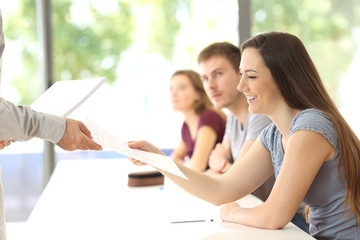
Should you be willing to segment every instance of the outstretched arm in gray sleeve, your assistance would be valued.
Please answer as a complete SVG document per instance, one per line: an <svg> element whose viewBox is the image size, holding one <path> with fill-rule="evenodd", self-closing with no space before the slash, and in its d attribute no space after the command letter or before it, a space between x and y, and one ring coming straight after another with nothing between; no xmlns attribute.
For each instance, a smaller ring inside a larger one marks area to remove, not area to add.
<svg viewBox="0 0 360 240"><path fill-rule="evenodd" d="M76 149L87 150L100 150L103 148L93 141L90 132L82 122L75 120L38 112L34 111L28 106L16 106L0 97L0 140L7 140L24 141L35 137L47 140L56 144L65 150L71 151Z"/></svg>
<svg viewBox="0 0 360 240"><path fill-rule="evenodd" d="M41 113L31 110L31 108L27 106L17 106L10 102L0 97L0 140L11 140L22 141L30 139L35 137L47 140L54 143L58 143L64 135L66 124L65 118L47 114Z"/></svg>

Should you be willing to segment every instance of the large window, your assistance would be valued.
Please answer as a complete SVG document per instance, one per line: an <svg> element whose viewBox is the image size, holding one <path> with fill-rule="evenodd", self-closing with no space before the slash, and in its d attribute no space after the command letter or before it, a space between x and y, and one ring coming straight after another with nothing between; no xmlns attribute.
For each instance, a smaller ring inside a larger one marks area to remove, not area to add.
<svg viewBox="0 0 360 240"><path fill-rule="evenodd" d="M5 49L3 57L3 62L1 84L1 96L15 103L19 104L23 103L28 104L40 94L41 90L38 60L38 50L35 6L28 1L9 1L1 5L1 9L3 17L3 24L5 39ZM0 151L1 176L3 183L5 197L6 219L9 221L21 221L26 220L36 202L43 187L42 162L41 153L43 150L43 145L41 140L35 139L24 143L18 142L14 143L10 146Z"/></svg>
<svg viewBox="0 0 360 240"><path fill-rule="evenodd" d="M103 76L107 77L108 82L71 117L83 119L84 113L105 128L125 140L132 139L148 139L162 148L170 149L176 146L180 138L181 116L172 111L169 100L169 80L172 73L178 69L191 68L197 70L196 57L203 47L215 41L230 41L238 45L237 20L237 2L224 0L209 1L205 0L188 1L180 0L79 0L75 1L63 0L52 0L53 51L54 77L55 81L74 79L82 79ZM2 6L6 47L4 59L4 73L2 81L2 93L5 98L19 104L31 104L40 94L37 29L36 24L36 0L14 0ZM26 219L42 191L42 140L31 140L25 143L16 143L8 149L1 151L0 162L2 166L7 221L22 221ZM58 158L67 158L102 157L91 152L87 155L79 152L65 154L61 149L56 148Z"/></svg>

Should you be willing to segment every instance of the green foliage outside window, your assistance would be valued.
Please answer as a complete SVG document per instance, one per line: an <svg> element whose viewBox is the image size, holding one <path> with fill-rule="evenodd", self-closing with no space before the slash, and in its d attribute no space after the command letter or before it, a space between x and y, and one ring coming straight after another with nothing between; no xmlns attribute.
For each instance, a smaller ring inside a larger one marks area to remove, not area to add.
<svg viewBox="0 0 360 240"><path fill-rule="evenodd" d="M89 8L92 18L90 22L78 23L72 21L71 9L73 1L67 0L54 1L52 6L53 10L52 18L53 24L53 38L54 60L55 69L54 76L55 80L81 79L102 76L106 76L109 82L113 82L116 78L116 68L121 56L121 52L127 49L132 41L132 35L135 27L130 5L119 1L114 11L110 12L102 13L98 11L92 6Z"/></svg>
<svg viewBox="0 0 360 240"><path fill-rule="evenodd" d="M171 59L176 40L176 36L180 26L176 13L179 8L188 8L190 1L172 0L136 0L132 1L120 0L104 1L103 5L110 3L115 7L109 10L99 10L92 1L52 0L53 59L55 81L75 79L81 79L102 76L107 77L109 83L114 83L117 79L118 64L121 60L121 53L127 50L131 45L136 37L134 35L136 28L136 19L139 15L138 9L150 7L152 11L150 18L150 24L148 44L148 51L161 53L166 59ZM22 71L18 72L16 76L11 79L12 84L16 87L21 97L20 104L29 104L41 94L39 75L38 54L36 11L36 0L23 0L19 3L19 9L15 16L11 16L11 21L4 20L5 36L10 41L20 40L21 48L18 52L22 61ZM80 2L84 3L85 8L78 11L72 11L75 4ZM91 15L89 19L82 19L83 13Z"/></svg>
<svg viewBox="0 0 360 240"><path fill-rule="evenodd" d="M268 31L283 31L292 33L299 37L305 44L329 92L335 100L338 86L348 67L359 44L353 34L356 30L360 28L360 5L358 0L317 0L319 1L305 0L286 1L278 0L252 0L253 22L252 34Z"/></svg>
<svg viewBox="0 0 360 240"><path fill-rule="evenodd" d="M71 1L67 0L52 0L52 7L54 80L81 79L92 77L103 76L107 77L109 83L116 82L119 74L118 64L122 61L121 56L137 40L142 39L147 42L147 52L154 52L159 53L171 63L182 26L180 13L186 12L189 16L193 16L193 6L198 2L187 0L106 0L102 1L88 0ZM338 85L353 57L354 52L358 45L353 34L360 26L360 5L357 0L297 0L293 1L271 0L252 0L252 34L267 31L285 31L295 34L304 42L320 73L331 95L335 98ZM20 103L29 104L40 94L40 82L39 78L36 12L36 0L22 0L18 1L19 9L15 15L8 19L4 19L4 30L7 39L13 42L19 42L17 52L22 61L15 76L11 78L12 83L17 89L21 98ZM148 16L149 25L139 33L137 20L145 11ZM200 29L189 38L198 43L198 38L208 38L201 33L205 30ZM189 44L186 51L191 55L195 56L199 50L193 51L193 46ZM85 7L76 13L73 9L81 1ZM104 6L111 4L111 9L104 10L99 8L99 2ZM83 12L91 15L89 19L82 19ZM214 26L218 27L219 18L214 18ZM207 25L211 29L211 21Z"/></svg>

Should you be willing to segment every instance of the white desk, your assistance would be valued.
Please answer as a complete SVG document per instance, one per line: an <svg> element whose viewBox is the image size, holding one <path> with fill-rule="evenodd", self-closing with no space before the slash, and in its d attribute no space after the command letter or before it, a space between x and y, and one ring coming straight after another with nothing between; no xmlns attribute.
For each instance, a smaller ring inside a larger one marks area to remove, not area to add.
<svg viewBox="0 0 360 240"><path fill-rule="evenodd" d="M165 179L165 186L128 188L127 183L127 174L135 169L143 170L124 159L116 160L81 160L61 161L57 166L51 179L26 223L29 239L44 240L58 240L104 239L108 240L117 239L178 239L185 240L199 239L204 240L227 239L274 239L279 240L284 239L301 240L314 239L291 223L281 230L271 230L259 229L231 223L226 223L221 221L218 214L219 208L194 197L180 189L167 179ZM212 222L170 224L171 220L189 220L198 218L215 220ZM239 201L244 206L253 206L260 203L258 199L250 195Z"/></svg>

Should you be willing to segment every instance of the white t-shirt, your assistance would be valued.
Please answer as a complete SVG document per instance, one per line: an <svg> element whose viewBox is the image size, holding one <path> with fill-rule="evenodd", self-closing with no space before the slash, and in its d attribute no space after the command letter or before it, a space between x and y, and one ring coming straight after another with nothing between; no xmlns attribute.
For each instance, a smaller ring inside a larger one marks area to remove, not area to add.
<svg viewBox="0 0 360 240"><path fill-rule="evenodd" d="M268 126L272 122L266 115L260 114L256 114L248 113L247 121L244 127L242 125L240 121L236 117L231 114L228 115L227 119L226 128L225 132L224 139L230 139L231 153L234 161L235 161L243 145L247 141L252 140L256 140L264 128Z"/></svg>

